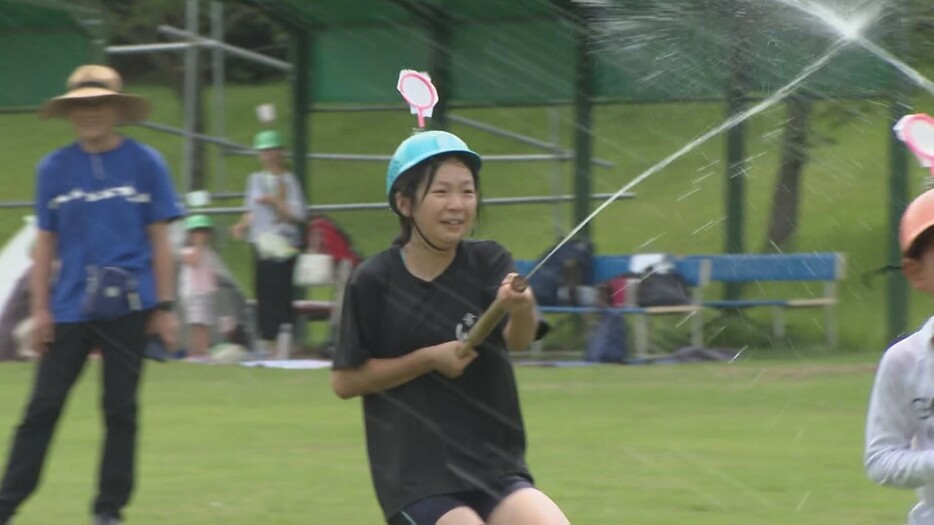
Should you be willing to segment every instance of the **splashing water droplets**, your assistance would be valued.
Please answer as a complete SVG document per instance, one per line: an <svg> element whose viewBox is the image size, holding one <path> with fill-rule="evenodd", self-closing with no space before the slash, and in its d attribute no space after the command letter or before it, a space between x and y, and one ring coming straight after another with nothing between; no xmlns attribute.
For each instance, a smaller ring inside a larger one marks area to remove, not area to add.
<svg viewBox="0 0 934 525"><path fill-rule="evenodd" d="M825 25L836 32L840 36L849 42L864 42L863 30L878 16L883 4L879 2L865 8L861 6L859 11L844 14L828 6L810 1L794 0L774 0L779 3L803 12L819 20Z"/></svg>
<svg viewBox="0 0 934 525"><path fill-rule="evenodd" d="M795 9L811 16L841 35L843 39L856 43L897 69L914 83L934 96L934 82L879 45L866 38L863 34L864 29L880 16L886 2L877 2L860 7L860 10L846 16L825 5L818 4L812 1L794 0L773 0L778 3Z"/></svg>

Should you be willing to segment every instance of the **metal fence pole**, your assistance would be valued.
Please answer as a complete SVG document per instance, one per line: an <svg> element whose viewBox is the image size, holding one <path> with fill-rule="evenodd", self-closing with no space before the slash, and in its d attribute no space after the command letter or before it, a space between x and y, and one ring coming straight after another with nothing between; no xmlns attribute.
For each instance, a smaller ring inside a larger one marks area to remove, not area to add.
<svg viewBox="0 0 934 525"><path fill-rule="evenodd" d="M561 143L560 114L561 110L559 107L548 107L549 125L551 134L552 150L556 155L562 152ZM556 159L552 166L552 190L555 195L560 195L564 190L564 165L562 161ZM556 202L552 208L553 214L553 224L555 231L555 237L559 238L563 237L566 231L565 220L562 213L564 208L560 202Z"/></svg>
<svg viewBox="0 0 934 525"><path fill-rule="evenodd" d="M194 161L194 139L192 135L195 131L197 105L196 100L198 93L198 51L196 47L191 47L185 50L184 62L183 114L184 128L186 133L183 144L182 176L184 191L191 191ZM186 0L186 27L193 32L197 32L199 17L199 0Z"/></svg>
<svg viewBox="0 0 934 525"><path fill-rule="evenodd" d="M187 42L175 42L171 43L138 44L132 45L117 45L104 47L107 54L126 54L147 53L167 51L184 51L197 46L198 44Z"/></svg>
<svg viewBox="0 0 934 525"><path fill-rule="evenodd" d="M745 149L745 123L740 122L726 132L726 152L727 162L725 188L726 225L724 253L744 253L745 189L746 172ZM742 112L747 105L749 54L748 47L749 22L740 13L733 15L729 58L726 65L729 69L729 79L726 95L727 116L731 117ZM742 283L727 283L724 287L724 299L735 300L742 295Z"/></svg>
<svg viewBox="0 0 934 525"><path fill-rule="evenodd" d="M482 202L483 206L496 205L511 205L522 204L527 205L550 204L558 202L566 203L575 201L577 195L565 194L551 195L485 198ZM312 204L306 208L311 212L352 211L383 210L388 210L388 204L384 201L377 202L320 204ZM225 214L242 213L248 210L244 207L213 207L199 210L199 213L212 214ZM35 204L31 201L16 201L4 202L0 201L0 209L32 208ZM211 195L214 201L229 199L243 200L243 192L231 192ZM590 196L590 200L605 201L616 194L610 193L597 193ZM617 200L630 199L635 197L635 193L627 193L617 197Z"/></svg>
<svg viewBox="0 0 934 525"><path fill-rule="evenodd" d="M900 218L910 198L908 183L908 150L888 127L887 131L889 138L890 171L889 176L889 202L888 263L894 265L899 265L901 261L901 252L898 239ZM887 280L887 340L892 341L907 329L909 312L907 283L901 274L890 273ZM892 4L893 15L891 19L893 27L894 53L903 58L908 50L910 25L909 21L910 7L910 0ZM890 101L890 112L893 123L909 112L912 106L911 96L907 83L899 73L893 71L894 78Z"/></svg>
<svg viewBox="0 0 934 525"><path fill-rule="evenodd" d="M213 91L212 134L217 137L223 137L225 133L225 55L223 49L215 47L212 52L212 77ZM211 39L222 41L224 36L224 14L223 3L215 0L211 4ZM214 184L223 191L227 191L226 168L225 154L221 148L214 148Z"/></svg>
<svg viewBox="0 0 934 525"><path fill-rule="evenodd" d="M557 142L551 143L499 127L494 125L458 115L450 114L448 120L499 136L507 138L548 151L556 155L563 155L570 159L573 154L571 150L560 148L556 148L554 144L560 144L560 139ZM615 167L615 163L604 159L596 158L592 158L591 162L596 165L606 168L610 168ZM560 115L561 106L550 106L550 109L557 111Z"/></svg>
<svg viewBox="0 0 934 525"><path fill-rule="evenodd" d="M574 13L575 35L576 40L574 82L575 159L574 166L574 191L578 198L574 201L573 223L578 225L590 214L591 206L588 196L591 192L591 164L593 149L592 135L593 117L593 97L595 89L595 63L592 31L585 16L581 13ZM587 224L578 232L581 238L590 239L592 234L592 224Z"/></svg>
<svg viewBox="0 0 934 525"><path fill-rule="evenodd" d="M292 65L287 62L234 46L212 39L203 37L197 34L197 30L191 30L187 31L167 25L160 25L157 29L162 33L177 38L185 39L202 46L222 49L226 54L249 60L253 62L263 64L270 67L284 71L291 71Z"/></svg>

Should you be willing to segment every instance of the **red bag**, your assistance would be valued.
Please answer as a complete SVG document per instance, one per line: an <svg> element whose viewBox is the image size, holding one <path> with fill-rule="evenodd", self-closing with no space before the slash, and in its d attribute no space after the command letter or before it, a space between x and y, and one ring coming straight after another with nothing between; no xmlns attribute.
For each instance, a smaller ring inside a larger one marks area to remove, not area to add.
<svg viewBox="0 0 934 525"><path fill-rule="evenodd" d="M315 253L321 253L331 255L337 263L348 259L355 268L364 259L353 247L349 235L339 228L335 222L323 216L316 216L309 222L308 233L308 251Z"/></svg>
<svg viewBox="0 0 934 525"><path fill-rule="evenodd" d="M610 306L615 307L622 307L626 306L626 295L629 279L624 276L618 276L609 280L610 290L612 295L611 296Z"/></svg>

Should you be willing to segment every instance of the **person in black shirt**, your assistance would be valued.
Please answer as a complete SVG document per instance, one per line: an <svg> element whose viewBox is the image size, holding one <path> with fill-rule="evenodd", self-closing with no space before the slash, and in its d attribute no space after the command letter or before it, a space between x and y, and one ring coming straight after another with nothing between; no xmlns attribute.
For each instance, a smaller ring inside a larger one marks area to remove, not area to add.
<svg viewBox="0 0 934 525"><path fill-rule="evenodd" d="M359 265L346 287L340 337L332 372L332 387L340 398L363 397L367 444L371 473L379 502L390 525L505 525L509 524L566 525L569 520L550 498L536 488L524 459L526 441L515 378L507 350L524 348L547 331L547 325L538 318L531 289L519 293L508 286L516 274L511 254L496 242L465 240L474 223L478 205L478 172L482 161L459 137L443 131L426 131L404 140L393 155L387 174L387 195L391 210L399 216L402 231L391 247ZM476 350L459 357L462 338L496 297L504 301L507 316Z"/></svg>

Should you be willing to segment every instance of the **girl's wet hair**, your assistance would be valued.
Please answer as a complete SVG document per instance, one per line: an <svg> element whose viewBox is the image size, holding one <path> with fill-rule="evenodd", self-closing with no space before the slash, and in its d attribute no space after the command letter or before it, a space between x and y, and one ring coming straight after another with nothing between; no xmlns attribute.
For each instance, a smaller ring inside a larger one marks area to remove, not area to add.
<svg viewBox="0 0 934 525"><path fill-rule="evenodd" d="M925 230L919 235L914 240L905 254L905 257L910 259L919 260L934 240L934 226Z"/></svg>
<svg viewBox="0 0 934 525"><path fill-rule="evenodd" d="M860 280L863 285L870 288L872 287L872 282L874 278L893 272L901 271L901 266L897 265L885 265L863 273L860 277Z"/></svg>
<svg viewBox="0 0 934 525"><path fill-rule="evenodd" d="M476 218L480 216L480 191L478 174L471 166L470 162L461 154L454 153L435 156L414 166L399 176L393 186L392 195L394 203L397 194L410 200L412 212L427 194L434 180L438 170L443 164L453 161L466 167L470 170L473 177L475 190L478 200ZM406 217L399 213L399 219L401 232L393 241L393 246L403 246L411 239L413 228L413 221L410 217ZM425 188L420 198L416 198L418 187L425 181Z"/></svg>
<svg viewBox="0 0 934 525"><path fill-rule="evenodd" d="M920 260L924 253L934 241L934 226L924 231L918 236L914 240L907 251L903 254L904 258L915 260ZM871 286L871 282L873 278L893 272L902 271L901 265L886 265L864 273L861 277L862 283L867 286Z"/></svg>

